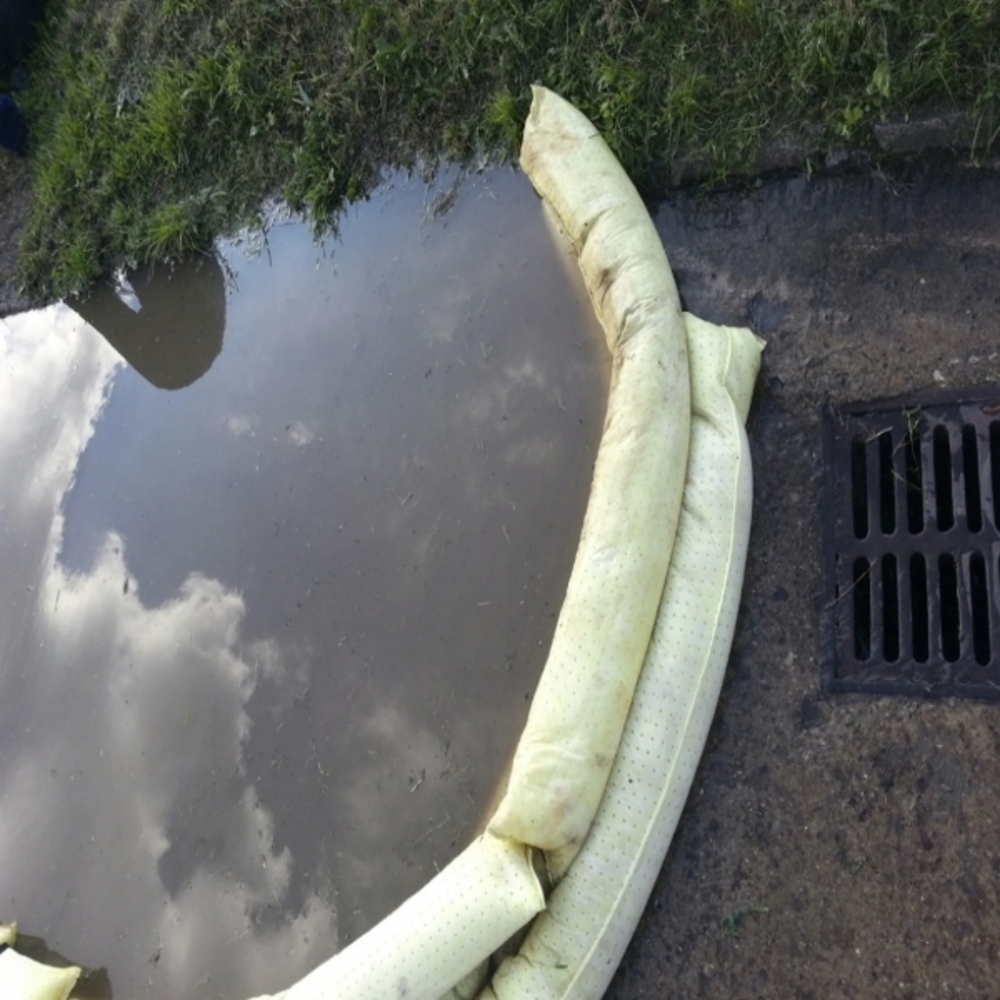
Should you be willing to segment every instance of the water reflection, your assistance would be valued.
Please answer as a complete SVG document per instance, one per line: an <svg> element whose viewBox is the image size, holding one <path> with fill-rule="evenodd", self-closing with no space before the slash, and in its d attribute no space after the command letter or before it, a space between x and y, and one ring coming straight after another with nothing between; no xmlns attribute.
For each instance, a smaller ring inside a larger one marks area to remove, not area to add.
<svg viewBox="0 0 1000 1000"><path fill-rule="evenodd" d="M521 176L500 172L474 181L448 217L426 222L424 187L401 182L346 218L335 254L325 256L298 226L272 232L269 255L250 261L227 249L238 282L226 300L226 350L182 393L159 393L86 323L65 307L11 319L0 331L0 854L0 896L27 933L39 932L77 964L108 968L115 995L132 997L243 996L282 988L375 921L425 881L470 837L512 751L550 637L576 544L603 412L604 358L584 294L552 251L537 200Z"/></svg>
<svg viewBox="0 0 1000 1000"><path fill-rule="evenodd" d="M254 934L236 979L248 987L269 975L271 962L290 972L298 960L312 961L336 940L332 911L313 894L278 930L255 934L254 913L280 898L288 879L289 851L271 848L272 819L241 772L241 743L250 722L244 708L252 689L252 644L238 649L245 606L236 591L193 573L173 599L154 609L143 604L125 562L123 541L110 533L87 573L72 573L59 561L66 523L60 508L109 397L120 363L112 350L66 308L59 307L37 316L15 317L4 329L3 400L11 409L0 436L3 526L1 631L4 636L0 708L3 770L0 782L0 850L4 896L27 928L58 928L59 947L84 965L115 967L125 953L138 968L118 986L128 995L139 995L138 982L154 983L143 964L160 972L162 996L185 995L206 976L233 982L229 943ZM169 845L168 827L202 803L225 846L225 872L193 866L186 884L166 897L158 867Z"/></svg>
<svg viewBox="0 0 1000 1000"><path fill-rule="evenodd" d="M225 275L218 259L212 254L178 264L144 268L128 274L128 282L138 308L133 309L111 284L100 285L83 297L71 297L66 303L103 335L132 368L158 388L179 389L188 386L207 372L222 349L226 317Z"/></svg>

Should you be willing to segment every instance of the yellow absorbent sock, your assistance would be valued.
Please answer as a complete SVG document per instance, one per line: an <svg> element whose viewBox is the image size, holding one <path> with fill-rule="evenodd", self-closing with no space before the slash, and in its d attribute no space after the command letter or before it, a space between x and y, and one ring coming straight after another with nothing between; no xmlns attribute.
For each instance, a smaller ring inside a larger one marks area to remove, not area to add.
<svg viewBox="0 0 1000 1000"><path fill-rule="evenodd" d="M81 974L81 968L74 966L55 968L21 955L13 949L17 938L17 924L0 925L0 946L5 946L0 955L0 999L5 1000L67 1000Z"/></svg>
<svg viewBox="0 0 1000 1000"><path fill-rule="evenodd" d="M650 637L665 580L679 512L690 434L690 391L685 330L676 289L663 247L638 193L593 125L574 107L550 91L537 87L525 130L520 160L533 185L554 211L576 251L590 297L604 330L613 361L608 409L579 546L549 654L513 763L507 789L488 827L494 833L544 850L551 875L558 880L583 842L603 794Z"/></svg>
<svg viewBox="0 0 1000 1000"><path fill-rule="evenodd" d="M511 937L544 907L544 898L527 848L487 833L478 838L430 882L375 927L273 1000L384 1000L397 997L430 1000L441 996Z"/></svg>
<svg viewBox="0 0 1000 1000"><path fill-rule="evenodd" d="M686 315L692 384L692 440L682 511L662 604L605 795L583 848L533 924L517 955L505 960L482 995L485 1000L595 1000L602 996L632 935L664 859L704 747L728 658L739 603L750 524L752 492L751 464L744 426L763 345L749 330L716 326Z"/></svg>
<svg viewBox="0 0 1000 1000"><path fill-rule="evenodd" d="M666 256L644 206L616 160L590 123L566 101L536 87L522 149L522 163L578 254L583 275L614 359L611 396L580 545L552 646L513 765L508 788L485 834L420 892L363 937L274 1000L308 1000L387 998L469 1000L489 973L485 959L540 912L516 955L504 959L482 997L497 1000L600 997L620 959L661 865L703 747L726 664L739 597L750 520L751 468L743 429L762 345L748 330L717 327L683 315ZM546 905L531 862L533 848L544 849L546 864L558 883Z"/></svg>

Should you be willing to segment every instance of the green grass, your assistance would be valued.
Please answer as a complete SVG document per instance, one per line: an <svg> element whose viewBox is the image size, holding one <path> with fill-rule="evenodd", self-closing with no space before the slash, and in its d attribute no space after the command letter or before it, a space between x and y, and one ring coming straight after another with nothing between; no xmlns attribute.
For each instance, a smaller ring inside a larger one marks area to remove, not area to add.
<svg viewBox="0 0 1000 1000"><path fill-rule="evenodd" d="M770 912L768 907L757 903L749 903L738 907L721 920L720 925L725 934L731 938L738 939L748 916L755 915L765 915Z"/></svg>
<svg viewBox="0 0 1000 1000"><path fill-rule="evenodd" d="M365 196L384 168L485 154L501 158L515 155L533 81L561 92L594 120L641 189L650 194L664 188L674 159L683 154L710 165L718 178L752 165L765 137L810 133L818 145L867 145L878 120L930 107L961 108L975 116L979 153L993 145L1000 80L1000 12L996 0L600 0L51 0L48 39L36 57L28 113L32 129L35 203L23 247L23 283L34 296L65 294L114 267L204 250L216 236L256 222L263 200L277 195L308 214L318 232L334 226L344 202Z"/></svg>

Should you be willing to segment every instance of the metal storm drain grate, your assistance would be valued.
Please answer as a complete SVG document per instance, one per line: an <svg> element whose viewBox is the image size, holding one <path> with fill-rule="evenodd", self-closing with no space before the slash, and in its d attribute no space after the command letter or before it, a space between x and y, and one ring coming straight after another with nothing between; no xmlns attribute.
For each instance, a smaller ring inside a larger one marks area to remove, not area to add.
<svg viewBox="0 0 1000 1000"><path fill-rule="evenodd" d="M825 496L824 680L827 690L1000 698L1000 394L972 392L929 400L893 399L823 409Z"/></svg>

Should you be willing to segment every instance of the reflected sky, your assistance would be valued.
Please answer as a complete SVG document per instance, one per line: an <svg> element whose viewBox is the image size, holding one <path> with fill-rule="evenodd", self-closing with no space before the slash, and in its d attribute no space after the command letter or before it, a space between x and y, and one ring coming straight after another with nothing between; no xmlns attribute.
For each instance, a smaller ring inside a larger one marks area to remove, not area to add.
<svg viewBox="0 0 1000 1000"><path fill-rule="evenodd" d="M157 388L67 306L9 318L0 327L0 691L0 912L78 963L108 969L116 997L238 997L285 987L403 901L471 838L502 778L546 653L577 541L607 393L604 348L578 280L546 230L539 202L521 175L498 170L467 181L452 212L432 218L433 190L401 178L345 217L338 243L317 248L300 225L277 226L255 257L239 246L221 247L228 281L223 347L199 379L169 391Z"/></svg>

